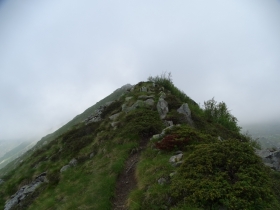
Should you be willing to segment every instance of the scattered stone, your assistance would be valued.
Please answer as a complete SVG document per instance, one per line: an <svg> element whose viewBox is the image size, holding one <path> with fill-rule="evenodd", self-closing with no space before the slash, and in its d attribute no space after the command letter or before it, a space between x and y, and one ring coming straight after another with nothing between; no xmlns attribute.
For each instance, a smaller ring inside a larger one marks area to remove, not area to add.
<svg viewBox="0 0 280 210"><path fill-rule="evenodd" d="M89 157L90 157L90 159L94 157L95 154L93 153L91 153Z"/></svg>
<svg viewBox="0 0 280 210"><path fill-rule="evenodd" d="M177 108L177 112L182 114L186 117L186 121L191 125L193 125L193 122L191 118L191 110L189 108L187 103L184 103L178 110Z"/></svg>
<svg viewBox="0 0 280 210"><path fill-rule="evenodd" d="M174 127L174 125L170 125L172 126L166 127L166 128L162 130L161 134L162 136L165 135L166 131Z"/></svg>
<svg viewBox="0 0 280 210"><path fill-rule="evenodd" d="M137 98L142 99L144 100L147 99L152 99L156 96L152 95L147 96L149 95L142 95Z"/></svg>
<svg viewBox="0 0 280 210"><path fill-rule="evenodd" d="M145 102L145 104L152 107L153 105L154 107L154 100L152 99L147 99Z"/></svg>
<svg viewBox="0 0 280 210"><path fill-rule="evenodd" d="M126 107L125 105L124 109L122 106L122 110L126 112L127 113L131 111L136 109L137 108L144 106L144 101L140 100L138 100L130 107Z"/></svg>
<svg viewBox="0 0 280 210"><path fill-rule="evenodd" d="M140 88L140 92L147 92L148 91L147 87L144 86Z"/></svg>
<svg viewBox="0 0 280 210"><path fill-rule="evenodd" d="M160 98L157 104L157 109L159 113L161 119L164 119L169 110L168 109L168 103L162 98Z"/></svg>
<svg viewBox="0 0 280 210"><path fill-rule="evenodd" d="M160 97L159 98L165 99L166 98L166 94L162 91L160 93Z"/></svg>
<svg viewBox="0 0 280 210"><path fill-rule="evenodd" d="M180 154L172 156L171 158L170 156L169 162L171 163L175 163L179 161L181 161L181 160L183 156L183 155L181 152Z"/></svg>
<svg viewBox="0 0 280 210"><path fill-rule="evenodd" d="M122 111L125 112L127 111L128 107L126 104L122 104Z"/></svg>
<svg viewBox="0 0 280 210"><path fill-rule="evenodd" d="M164 178L160 178L159 180L158 178L158 184L162 185L166 183L168 181Z"/></svg>
<svg viewBox="0 0 280 210"><path fill-rule="evenodd" d="M29 184L22 187L13 195L12 195L10 200L7 200L5 205L4 210L9 210L15 207L20 205L23 200L30 194L31 194L43 183L48 181L46 178L47 173L45 172L38 176Z"/></svg>
<svg viewBox="0 0 280 210"><path fill-rule="evenodd" d="M120 121L118 121L110 123L113 128L115 129L117 126L119 122Z"/></svg>
<svg viewBox="0 0 280 210"><path fill-rule="evenodd" d="M102 120L101 115L104 110L107 106L108 105L103 105L105 106L100 106L99 108L95 110L93 114L92 114L83 121L83 123L84 121L86 125L93 122L98 122Z"/></svg>
<svg viewBox="0 0 280 210"><path fill-rule="evenodd" d="M60 171L61 173L67 170L71 167L70 165L66 165L64 166L60 169Z"/></svg>
<svg viewBox="0 0 280 210"><path fill-rule="evenodd" d="M78 162L74 157L69 163L69 164L71 167L75 167L78 163Z"/></svg>
<svg viewBox="0 0 280 210"><path fill-rule="evenodd" d="M110 116L109 119L112 120L116 120L120 114L121 113L117 113L115 114Z"/></svg>
<svg viewBox="0 0 280 210"><path fill-rule="evenodd" d="M165 120L164 123L167 127L173 126L173 124L174 126L173 121L169 121Z"/></svg>
<svg viewBox="0 0 280 210"><path fill-rule="evenodd" d="M176 174L177 174L177 172L174 172L170 173L169 177L171 178L172 177Z"/></svg>
<svg viewBox="0 0 280 210"><path fill-rule="evenodd" d="M162 135L160 134L155 134L155 136L154 134L150 140L154 139L158 139L162 138Z"/></svg>

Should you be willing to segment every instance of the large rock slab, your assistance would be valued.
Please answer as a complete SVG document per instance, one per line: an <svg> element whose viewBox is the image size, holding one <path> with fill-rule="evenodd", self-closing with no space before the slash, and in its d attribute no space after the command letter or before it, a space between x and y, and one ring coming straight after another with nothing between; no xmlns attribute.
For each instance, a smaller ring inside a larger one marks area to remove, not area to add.
<svg viewBox="0 0 280 210"><path fill-rule="evenodd" d="M187 123L191 125L193 125L193 121L191 117L191 109L190 111L189 107L187 103L184 103L184 105L183 103L179 109L177 109L177 112L183 114L185 117Z"/></svg>
<svg viewBox="0 0 280 210"><path fill-rule="evenodd" d="M164 119L165 118L167 113L168 113L169 109L168 108L168 103L162 98L160 98L157 104L157 109L161 119Z"/></svg>
<svg viewBox="0 0 280 210"><path fill-rule="evenodd" d="M47 173L45 172L35 178L31 183L20 188L15 194L11 196L11 199L6 201L5 205L4 210L9 210L15 207L20 205L23 200L30 194L31 194L43 183L48 181L46 178Z"/></svg>

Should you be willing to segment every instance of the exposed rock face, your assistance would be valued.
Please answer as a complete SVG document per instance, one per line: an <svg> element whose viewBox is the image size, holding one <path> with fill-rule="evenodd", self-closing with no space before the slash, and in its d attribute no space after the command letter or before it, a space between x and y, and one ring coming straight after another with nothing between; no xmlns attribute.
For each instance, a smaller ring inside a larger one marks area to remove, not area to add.
<svg viewBox="0 0 280 210"><path fill-rule="evenodd" d="M265 150L256 150L256 154L263 159L264 164L278 171L280 171L280 151L275 151L271 152L271 151L267 149Z"/></svg>
<svg viewBox="0 0 280 210"><path fill-rule="evenodd" d="M84 120L85 124L88 124L92 122L98 122L102 120L101 117L101 115L103 111L106 107L106 105L102 106L99 107L99 108L95 110L96 111Z"/></svg>
<svg viewBox="0 0 280 210"><path fill-rule="evenodd" d="M142 95L137 98L145 100L146 99L151 99L155 97L154 95L148 95L150 96L146 95Z"/></svg>
<svg viewBox="0 0 280 210"><path fill-rule="evenodd" d="M144 86L140 88L140 91L143 92L147 92L148 91L147 87Z"/></svg>
<svg viewBox="0 0 280 210"><path fill-rule="evenodd" d="M154 103L155 103L153 99L147 99L145 102L145 104L152 107L153 105L154 107Z"/></svg>
<svg viewBox="0 0 280 210"><path fill-rule="evenodd" d="M17 205L21 205L21 203L27 196L35 191L42 183L47 182L48 182L46 178L47 173L45 172L35 178L34 182L33 180L29 185L26 185L20 188L15 194L11 196L11 199L6 201L5 207L4 210L9 210Z"/></svg>
<svg viewBox="0 0 280 210"><path fill-rule="evenodd" d="M137 100L133 105L129 107L125 104L122 105L122 111L126 112L127 113L131 111L136 109L137 108L142 107L140 106L144 106L144 101L140 100Z"/></svg>
<svg viewBox="0 0 280 210"><path fill-rule="evenodd" d="M110 116L109 119L114 121L115 120L117 119L120 114L121 113L117 113L115 114Z"/></svg>
<svg viewBox="0 0 280 210"><path fill-rule="evenodd" d="M159 113L161 119L164 119L165 118L167 113L168 113L169 109L168 108L168 103L162 98L160 98L157 104L157 109Z"/></svg>
<svg viewBox="0 0 280 210"><path fill-rule="evenodd" d="M187 103L184 103L178 110L177 108L177 112L182 114L186 117L186 121L191 125L193 125L193 122L191 118L191 110L189 108Z"/></svg>

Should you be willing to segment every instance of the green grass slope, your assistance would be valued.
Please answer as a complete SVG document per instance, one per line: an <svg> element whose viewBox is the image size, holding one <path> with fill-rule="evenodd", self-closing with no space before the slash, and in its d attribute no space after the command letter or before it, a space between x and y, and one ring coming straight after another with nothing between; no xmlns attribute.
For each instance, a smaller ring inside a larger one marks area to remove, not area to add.
<svg viewBox="0 0 280 210"><path fill-rule="evenodd" d="M205 209L279 209L280 195L278 188L280 186L279 173L267 168L254 153L255 142L247 136L241 134L236 120L222 103L215 103L209 99L208 103L214 103L212 107L217 114L209 115L210 108L203 109L181 91L174 86L170 78L164 75L160 77L149 78L149 82L141 82L136 85L133 91L128 92L105 109L102 114L103 120L99 122L87 124L77 123L68 130L61 133L47 144L37 149L14 170L1 177L5 182L0 186L0 208L4 208L5 201L19 189L33 180L38 175L46 171L48 182L43 184L24 200L16 209L27 209L31 210L44 209L97 209L104 210L113 208L113 201L117 196L115 190L119 175L123 171L126 160L137 151L141 151L140 158L136 166L135 176L138 183L129 194L125 204L127 209L137 210L156 209L186 210ZM156 105L163 91L166 95L165 99L168 103L169 109L166 120L172 120L176 125L169 129L160 137L150 138L154 135L161 133L166 126L159 116ZM129 107L142 97L154 95L155 105L147 105L143 103L133 110L127 113L122 111L124 103ZM193 125L189 125L183 116L175 111L184 103L188 103L192 113ZM177 162L177 166L172 165L169 160L179 149L182 156L182 162ZM61 168L74 158L78 160L78 165L60 173ZM116 120L112 121L109 117L116 113L120 113ZM139 91L144 85L149 92ZM142 145L143 140L148 140L146 145Z"/></svg>

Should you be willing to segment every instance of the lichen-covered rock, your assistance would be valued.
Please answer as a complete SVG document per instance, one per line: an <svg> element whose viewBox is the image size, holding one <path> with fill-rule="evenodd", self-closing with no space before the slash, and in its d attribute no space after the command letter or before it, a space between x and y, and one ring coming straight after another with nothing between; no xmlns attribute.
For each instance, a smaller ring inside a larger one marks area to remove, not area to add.
<svg viewBox="0 0 280 210"><path fill-rule="evenodd" d="M71 167L75 167L78 163L78 162L74 157L69 163L69 164Z"/></svg>
<svg viewBox="0 0 280 210"><path fill-rule="evenodd" d="M164 119L165 118L167 113L168 113L169 109L168 108L168 103L162 98L160 98L157 104L157 109L161 119Z"/></svg>
<svg viewBox="0 0 280 210"><path fill-rule="evenodd" d="M193 125L193 122L191 116L191 110L189 108L187 103L184 103L178 110L177 108L177 112L183 114L185 116L186 120L188 123L188 124Z"/></svg>
<svg viewBox="0 0 280 210"><path fill-rule="evenodd" d="M147 87L144 86L140 88L140 91L143 92L147 92L148 91Z"/></svg>
<svg viewBox="0 0 280 210"><path fill-rule="evenodd" d="M120 114L121 113L117 113L115 114L110 116L109 119L114 121L115 120L117 119Z"/></svg>
<svg viewBox="0 0 280 210"><path fill-rule="evenodd" d="M170 156L169 162L171 163L175 163L181 161L181 160L183 156L183 155L181 152L180 154L172 156L171 158Z"/></svg>
<svg viewBox="0 0 280 210"><path fill-rule="evenodd" d="M147 99L152 99L156 96L152 95L147 96L149 95L142 95L137 98L142 99L144 100Z"/></svg>
<svg viewBox="0 0 280 210"><path fill-rule="evenodd" d="M29 184L22 187L13 195L12 195L10 200L7 200L5 205L4 210L9 210L21 204L21 203L28 195L33 193L41 184L48 181L46 178L47 173L45 172L38 176Z"/></svg>
<svg viewBox="0 0 280 210"><path fill-rule="evenodd" d="M152 99L147 99L145 102L146 105L151 107L154 106L155 101Z"/></svg>
<svg viewBox="0 0 280 210"><path fill-rule="evenodd" d="M167 181L165 178L161 178L159 179L158 180L158 184L163 185L168 182Z"/></svg>
<svg viewBox="0 0 280 210"><path fill-rule="evenodd" d="M70 165L66 165L64 166L60 169L60 171L61 173L67 170L71 167Z"/></svg>

